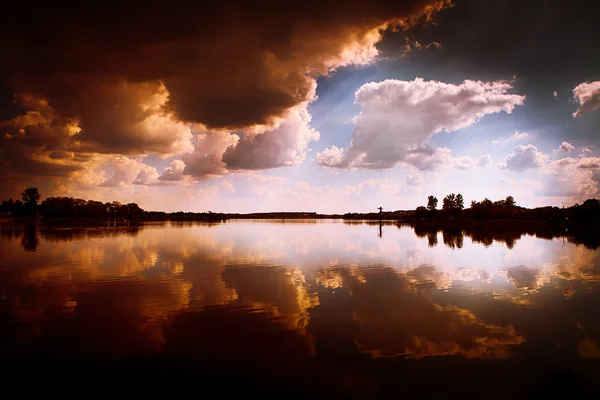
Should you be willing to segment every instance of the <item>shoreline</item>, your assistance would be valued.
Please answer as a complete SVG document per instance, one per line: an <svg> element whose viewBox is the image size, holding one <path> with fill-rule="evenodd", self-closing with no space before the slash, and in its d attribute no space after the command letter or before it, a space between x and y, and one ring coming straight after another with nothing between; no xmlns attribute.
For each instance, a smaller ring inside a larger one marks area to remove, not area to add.
<svg viewBox="0 0 600 400"><path fill-rule="evenodd" d="M421 219L414 218L378 217L367 215L360 217L354 215L350 218L343 215L330 215L320 214L305 216L278 215L234 214L230 215L222 213L219 217L209 218L202 216L198 218L190 217L185 218L177 217L127 219L81 218L48 218L0 217L0 223L35 223L53 225L67 224L118 225L157 222L204 222L217 223L238 220L295 220L299 221L324 220L329 219L346 221L350 223L360 223L365 222L375 224L380 221L387 224L400 224L424 226L466 226L464 227L519 225L548 225L568 227L575 226L598 226L600 221L591 220L585 221L578 221L561 218L557 219L533 216L512 218L495 218L483 219L459 217L455 218Z"/></svg>

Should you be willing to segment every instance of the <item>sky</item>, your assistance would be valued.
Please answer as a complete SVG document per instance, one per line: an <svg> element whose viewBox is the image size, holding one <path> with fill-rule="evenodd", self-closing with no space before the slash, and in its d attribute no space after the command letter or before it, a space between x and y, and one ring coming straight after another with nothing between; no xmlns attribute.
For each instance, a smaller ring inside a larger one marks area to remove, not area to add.
<svg viewBox="0 0 600 400"><path fill-rule="evenodd" d="M88 4L10 3L0 20L0 198L18 198L24 187L37 186L43 197L65 196L106 201L135 202L146 210L235 212L308 211L335 213L409 209L426 204L427 196L462 192L466 204L487 197L495 201L511 194L520 206L571 205L600 196L600 26L597 22L598 5L588 1L530 0L435 0L307 1L295 5L271 1L199 2L193 5L167 1Z"/></svg>

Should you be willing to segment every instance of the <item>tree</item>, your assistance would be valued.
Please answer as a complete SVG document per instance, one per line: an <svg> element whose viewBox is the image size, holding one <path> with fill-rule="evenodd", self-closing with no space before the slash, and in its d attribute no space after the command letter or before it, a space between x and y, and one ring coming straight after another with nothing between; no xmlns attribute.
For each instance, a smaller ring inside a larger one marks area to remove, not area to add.
<svg viewBox="0 0 600 400"><path fill-rule="evenodd" d="M443 204L442 209L445 211L451 210L455 208L456 202L456 195L454 193L447 195L443 200Z"/></svg>
<svg viewBox="0 0 600 400"><path fill-rule="evenodd" d="M22 215L24 211L24 203L20 200L16 200L14 203L13 210L12 212L17 215Z"/></svg>
<svg viewBox="0 0 600 400"><path fill-rule="evenodd" d="M489 208L493 206L493 202L486 197L481 203L480 203L483 208Z"/></svg>
<svg viewBox="0 0 600 400"><path fill-rule="evenodd" d="M455 202L455 208L460 210L464 209L464 200L462 194L460 194L460 193L456 195Z"/></svg>
<svg viewBox="0 0 600 400"><path fill-rule="evenodd" d="M513 197L514 196L507 196L505 200L505 206L508 207L515 207L516 205L516 203Z"/></svg>
<svg viewBox="0 0 600 400"><path fill-rule="evenodd" d="M428 212L427 208L423 207L424 206L420 206L416 208L415 213L415 217L418 219L422 219L426 218Z"/></svg>
<svg viewBox="0 0 600 400"><path fill-rule="evenodd" d="M41 197L37 188L33 186L32 188L28 188L23 192L21 194L24 204L24 210L26 214L31 216L35 216L37 212L37 204Z"/></svg>
<svg viewBox="0 0 600 400"><path fill-rule="evenodd" d="M14 202L12 198L11 198L7 201L8 200L3 200L1 205L0 206L0 211L5 212L13 213L14 211Z"/></svg>
<svg viewBox="0 0 600 400"><path fill-rule="evenodd" d="M438 200L435 196L430 195L428 198L427 209L431 211L437 210Z"/></svg>
<svg viewBox="0 0 600 400"><path fill-rule="evenodd" d="M32 205L37 206L37 204L41 197L37 188L38 187L34 187L32 188L28 188L23 192L21 194L23 201L26 205Z"/></svg>

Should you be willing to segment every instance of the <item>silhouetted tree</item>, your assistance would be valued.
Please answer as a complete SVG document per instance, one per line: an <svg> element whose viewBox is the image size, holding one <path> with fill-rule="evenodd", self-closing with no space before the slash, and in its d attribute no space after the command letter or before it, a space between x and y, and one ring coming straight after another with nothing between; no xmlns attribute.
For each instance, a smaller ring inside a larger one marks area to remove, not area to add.
<svg viewBox="0 0 600 400"><path fill-rule="evenodd" d="M435 196L430 195L428 198L427 209L431 211L437 210L438 200Z"/></svg>
<svg viewBox="0 0 600 400"><path fill-rule="evenodd" d="M14 202L12 198L11 197L8 201L4 199L0 205L0 212L14 213Z"/></svg>
<svg viewBox="0 0 600 400"><path fill-rule="evenodd" d="M455 208L459 210L465 209L464 208L464 200L462 194L461 195L460 193L456 195L455 202Z"/></svg>
<svg viewBox="0 0 600 400"><path fill-rule="evenodd" d="M33 188L28 188L23 192L21 194L24 204L24 210L26 214L31 216L35 216L37 209L37 204L41 197L37 188L38 187L31 187Z"/></svg>
<svg viewBox="0 0 600 400"><path fill-rule="evenodd" d="M140 208L137 204L133 203L129 203L126 205L122 205L119 210L120 215L124 216L128 220L135 220L142 219L144 215L144 210Z"/></svg>
<svg viewBox="0 0 600 400"><path fill-rule="evenodd" d="M428 211L426 207L420 206L415 210L415 217L418 219L422 219L427 217L428 215Z"/></svg>
<svg viewBox="0 0 600 400"><path fill-rule="evenodd" d="M443 200L443 210L446 215L454 216L458 216L461 212L464 207L464 200L461 194L457 195L453 193L446 196Z"/></svg>
<svg viewBox="0 0 600 400"><path fill-rule="evenodd" d="M23 215L24 211L24 203L20 200L16 200L14 203L13 209L13 213L17 215Z"/></svg>
<svg viewBox="0 0 600 400"><path fill-rule="evenodd" d="M456 195L454 193L447 195L443 200L442 210L447 211L454 209L455 208L456 200Z"/></svg>
<svg viewBox="0 0 600 400"><path fill-rule="evenodd" d="M23 192L21 194L23 201L26 204L32 204L37 205L37 204L41 197L37 188L33 187L34 188L28 188Z"/></svg>
<svg viewBox="0 0 600 400"><path fill-rule="evenodd" d="M584 221L588 222L600 220L600 200L596 199L587 199L584 203L580 205L576 205L572 207L572 218L576 220Z"/></svg>
<svg viewBox="0 0 600 400"><path fill-rule="evenodd" d="M516 203L513 197L514 196L507 196L505 200L505 205L508 207L515 207L516 205Z"/></svg>
<svg viewBox="0 0 600 400"><path fill-rule="evenodd" d="M486 197L481 203L482 207L487 208L489 208L493 206L493 202Z"/></svg>

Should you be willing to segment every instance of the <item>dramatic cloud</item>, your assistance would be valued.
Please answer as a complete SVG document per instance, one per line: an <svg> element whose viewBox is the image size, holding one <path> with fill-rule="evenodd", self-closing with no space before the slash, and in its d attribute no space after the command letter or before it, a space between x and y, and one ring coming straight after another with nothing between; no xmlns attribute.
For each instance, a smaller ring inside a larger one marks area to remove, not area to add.
<svg viewBox="0 0 600 400"><path fill-rule="evenodd" d="M212 175L221 175L231 171L244 170L259 170L300 165L304 161L309 142L319 140L319 133L309 126L311 117L307 110L308 103L304 103L289 111L285 117L277 119L272 126L259 125L239 131L239 135L225 130L214 131L202 130L196 137L196 144L194 152L183 156L185 167L183 174L199 178Z"/></svg>
<svg viewBox="0 0 600 400"><path fill-rule="evenodd" d="M10 128L26 128L24 142L29 146L42 145L48 148L85 153L101 153L134 155L152 153L161 155L185 152L193 149L191 142L192 136L190 129L187 125L177 121L164 110L169 94L160 82L131 83L121 80L107 82L88 82L77 84L72 97L59 99L52 103L36 95L20 94L16 98L27 113L1 124L10 130ZM57 111L58 107L68 107L72 117L65 118ZM64 86L76 85L65 80ZM86 91L92 92L94 96L85 96Z"/></svg>
<svg viewBox="0 0 600 400"><path fill-rule="evenodd" d="M593 169L600 168L600 157L584 157L580 159L578 167L584 169Z"/></svg>
<svg viewBox="0 0 600 400"><path fill-rule="evenodd" d="M263 129L259 132L245 131L243 139L227 149L223 155L223 160L229 170L258 170L299 165L304 161L308 144L319 139L319 133L309 126L311 117L306 108L307 103L290 110L288 116L275 127Z"/></svg>
<svg viewBox="0 0 600 400"><path fill-rule="evenodd" d="M530 136L528 133L515 131L512 135L506 138L502 139L493 140L491 144L505 144L511 142L524 140L529 138Z"/></svg>
<svg viewBox="0 0 600 400"><path fill-rule="evenodd" d="M573 115L574 117L578 117L582 115L587 112L600 108L600 81L596 81L594 82L588 82L582 83L573 89L574 100L578 102L581 105L579 107Z"/></svg>
<svg viewBox="0 0 600 400"><path fill-rule="evenodd" d="M184 179L184 170L186 166L182 160L173 160L167 168L165 168L164 173L157 179L164 181L180 181Z"/></svg>
<svg viewBox="0 0 600 400"><path fill-rule="evenodd" d="M534 168L538 168L544 165L548 157L541 152L533 145L531 144L526 146L520 145L516 146L511 154L506 157L503 163L499 164L499 168L522 172L528 169Z"/></svg>
<svg viewBox="0 0 600 400"><path fill-rule="evenodd" d="M442 148L434 149L428 145L423 146L408 151L405 157L405 162L422 171L433 170L440 165L444 165L450 163L452 154L450 149L446 148Z"/></svg>
<svg viewBox="0 0 600 400"><path fill-rule="evenodd" d="M76 118L63 118L45 99L32 95L17 95L16 100L27 112L8 121L0 122L0 128L3 132L0 136L0 176L3 181L2 189L11 192L25 181L46 176L62 178L63 184L76 184L75 174L93 174L92 170L100 167L108 161L115 159L116 175L101 184L108 187L130 185L140 170L131 169L133 161L122 163L129 158L122 155L156 154L161 156L193 150L191 130L187 125L174 120L172 116L162 110L168 96L161 84L129 84L121 82L117 84L98 87L96 101L81 99L72 106L78 109ZM142 173L135 183L147 184L148 179L154 179L155 170ZM12 179L14 183L10 187L5 184ZM92 104L96 111L91 110Z"/></svg>
<svg viewBox="0 0 600 400"><path fill-rule="evenodd" d="M564 152L570 152L574 150L575 148L574 146L569 143L565 141L563 141L559 147L559 149L557 150Z"/></svg>
<svg viewBox="0 0 600 400"><path fill-rule="evenodd" d="M283 115L287 109L307 100L316 75L323 74L340 66L370 63L378 53L374 45L381 39L381 32L390 27L405 27L427 19L451 2L445 0L413 0L409 1L379 1L349 4L337 1L324 3L310 1L301 8L291 8L286 5L263 2L250 6L244 2L215 3L210 6L189 4L183 7L164 1L141 5L110 2L97 6L89 4L80 7L12 4L2 14L11 18L2 19L2 37L11 37L11 41L3 41L4 58L1 67L11 75L11 82L17 91L43 93L52 104L66 99L70 106L85 98L94 102L95 92L86 88L84 93L64 93L93 78L102 84L112 77L139 82L163 81L170 94L169 107L180 119L202 123L210 127L241 127L270 122L272 117ZM42 32L53 33L40 38L29 36L27 26L34 26ZM65 104L60 110L61 115L70 115L70 108ZM66 79L73 81L69 89L61 88ZM319 9L319 18L314 17L314 9Z"/></svg>
<svg viewBox="0 0 600 400"><path fill-rule="evenodd" d="M0 122L0 176L4 182L25 177L54 176L68 178L78 171L97 167L103 158L98 155L138 156L153 154L166 157L176 155L185 163L184 174L197 178L225 173L227 169L258 169L299 164L304 159L307 143L319 137L308 125L310 118L305 107L315 96L316 79L344 66L370 64L380 55L376 46L387 29L406 29L429 21L440 10L450 5L450 0L381 1L364 3L329 2L325 4L310 1L297 8L265 1L250 5L241 1L180 6L166 0L148 4L105 2L101 5L61 5L12 3L4 8L0 20L0 41L3 53L0 59L0 73L22 108L23 114L14 119ZM31 27L46 34L32 36ZM122 181L118 177L105 183L111 185ZM199 125L204 132L193 137ZM222 159L228 147L226 165ZM174 180L168 173L162 180Z"/></svg>
<svg viewBox="0 0 600 400"><path fill-rule="evenodd" d="M137 184L148 184L154 182L158 177L158 175L155 168L148 166L137 160L122 156L119 156L110 162L109 167L113 172L110 178L107 179L98 186L105 187L125 187L134 183Z"/></svg>
<svg viewBox="0 0 600 400"><path fill-rule="evenodd" d="M140 171L132 183L142 185L147 185L156 184L158 179L159 179L159 175L156 168L148 165L142 165Z"/></svg>
<svg viewBox="0 0 600 400"><path fill-rule="evenodd" d="M498 82L464 81L460 86L418 78L413 81L388 80L378 83L372 82L364 85L355 93L355 102L362 107L362 111L354 119L355 128L349 149L342 149L334 146L317 154L317 162L323 166L348 169L354 168L383 169L391 168L401 162L407 162L421 169L429 169L437 163L444 163L445 156L441 148L437 158L430 159L435 155L427 144L428 139L433 135L442 131L451 132L470 126L486 115L502 112L510 113L516 106L524 103L525 97L507 93L512 86L506 82Z"/></svg>
<svg viewBox="0 0 600 400"><path fill-rule="evenodd" d="M223 161L223 155L227 148L236 144L240 137L225 131L213 131L201 130L196 136L195 152L182 156L185 164L184 174L199 178L214 175L221 175L226 173L225 164Z"/></svg>
<svg viewBox="0 0 600 400"><path fill-rule="evenodd" d="M591 157L575 158L568 157L550 162L545 170L545 176L540 177L543 183L542 189L536 195L550 196L569 197L577 201L582 201L597 196L598 192L598 183L600 177L594 174L595 168L600 168L600 158Z"/></svg>

